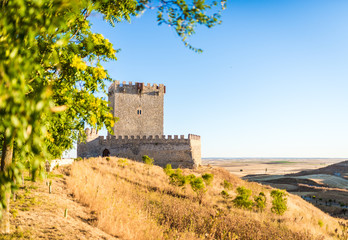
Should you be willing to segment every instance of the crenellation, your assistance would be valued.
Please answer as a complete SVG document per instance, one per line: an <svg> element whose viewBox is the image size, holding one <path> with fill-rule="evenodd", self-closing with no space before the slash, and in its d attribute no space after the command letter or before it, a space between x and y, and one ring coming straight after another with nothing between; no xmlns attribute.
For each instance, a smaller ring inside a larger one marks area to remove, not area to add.
<svg viewBox="0 0 348 240"><path fill-rule="evenodd" d="M169 135L167 136L163 134L164 96L167 87L163 84L155 84L136 82L114 81L108 89L109 107L111 107L113 116L120 118L113 128L114 135L109 133L107 137L99 136L97 130L86 128L86 143L79 143L77 148L78 156L86 158L88 157L107 156L106 154L113 156L123 157L141 161L142 156L145 155L155 159L155 164L164 166L169 163L174 167L195 167L201 164L201 145L200 136L196 135L190 134L185 139L185 135Z"/></svg>

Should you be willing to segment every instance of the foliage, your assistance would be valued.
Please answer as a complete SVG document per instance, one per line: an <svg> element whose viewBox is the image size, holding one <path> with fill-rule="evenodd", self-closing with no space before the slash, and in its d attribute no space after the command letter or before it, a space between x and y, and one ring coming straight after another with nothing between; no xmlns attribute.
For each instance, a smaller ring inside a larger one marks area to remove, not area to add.
<svg viewBox="0 0 348 240"><path fill-rule="evenodd" d="M143 155L142 158L143 162L147 165L153 165L154 161L155 160L146 155Z"/></svg>
<svg viewBox="0 0 348 240"><path fill-rule="evenodd" d="M182 187L189 183L192 189L197 195L197 196L201 202L203 195L206 191L205 185L211 184L211 183L213 179L213 175L207 173L202 175L202 177L197 177L193 174L186 175L183 175L182 171L179 167L174 171L169 163L168 163L164 169L164 172L168 175L170 180L170 184L177 186ZM204 175L205 179L203 177Z"/></svg>
<svg viewBox="0 0 348 240"><path fill-rule="evenodd" d="M197 193L198 192L203 191L205 187L203 180L203 178L201 177L195 177L190 179L190 184L191 186L193 191Z"/></svg>
<svg viewBox="0 0 348 240"><path fill-rule="evenodd" d="M206 186L210 186L213 180L214 176L213 174L206 173L202 175L202 177L206 185Z"/></svg>
<svg viewBox="0 0 348 240"><path fill-rule="evenodd" d="M221 194L221 195L224 199L228 199L230 197L228 192L224 190L222 190L220 194Z"/></svg>
<svg viewBox="0 0 348 240"><path fill-rule="evenodd" d="M186 46L193 50L197 52L202 52L202 50L192 47L187 41L187 37L188 37L195 33L194 29L198 24L207 26L209 28L221 23L220 19L221 15L221 10L225 9L226 0L214 1L210 4L203 0L194 1L190 4L183 0L159 0L160 4L157 11L157 20L160 25L165 24L170 26L174 28L176 32L180 37ZM213 9L211 8L220 9L219 11L214 13L210 16L206 14L207 10Z"/></svg>
<svg viewBox="0 0 348 240"><path fill-rule="evenodd" d="M173 170L171 164L167 164L165 168L163 169L166 175L170 176L173 172Z"/></svg>
<svg viewBox="0 0 348 240"><path fill-rule="evenodd" d="M325 226L324 225L323 221L320 219L318 221L318 225L321 227Z"/></svg>
<svg viewBox="0 0 348 240"><path fill-rule="evenodd" d="M119 158L117 161L118 166L123 167L121 168L125 168L128 164L128 163L127 159L123 158Z"/></svg>
<svg viewBox="0 0 348 240"><path fill-rule="evenodd" d="M273 199L272 204L272 209L271 207L272 212L273 212L279 215L283 215L284 213L287 209L287 203L286 192L282 190L272 190L271 193L271 195Z"/></svg>
<svg viewBox="0 0 348 240"><path fill-rule="evenodd" d="M194 177L191 178L189 183L190 183L192 190L196 193L198 200L201 205L202 201L204 195L207 190L206 188L202 177L197 177L193 175Z"/></svg>
<svg viewBox="0 0 348 240"><path fill-rule="evenodd" d="M232 190L233 188L232 182L231 184L229 181L225 180L224 181L222 184L222 185L224 188L224 189L228 190Z"/></svg>
<svg viewBox="0 0 348 240"><path fill-rule="evenodd" d="M186 185L187 181L187 178L182 174L182 170L179 168L176 169L176 170L172 172L169 176L170 180L170 183L176 186L182 187L182 186Z"/></svg>
<svg viewBox="0 0 348 240"><path fill-rule="evenodd" d="M247 209L251 209L253 202L254 201L250 200L251 192L252 194L251 190L246 188L242 186L243 187L238 187L237 190L238 194L234 200L232 200L232 201L236 207L241 208Z"/></svg>
<svg viewBox="0 0 348 240"><path fill-rule="evenodd" d="M0 210L5 207L5 192L15 188L15 182L20 183L20 170L23 166L18 160L26 161L30 160L30 165L34 172L39 168L40 162L45 156L46 151L44 140L46 133L46 125L43 116L48 115L52 106L51 98L52 94L51 88L44 83L50 79L45 79L46 69L42 66L57 65L59 61L57 51L52 49L44 54L40 51L38 43L39 36L49 36L55 34L58 28L67 30L66 20L78 11L80 5L79 1L56 0L52 1L33 1L13 0L13 1L0 1L0 78L0 132L2 136L2 158L0 178L0 194L1 198L0 205ZM66 36L61 36L59 44L63 47L67 42ZM18 162L12 163L12 149L16 146L15 155ZM55 41L52 45L58 45ZM64 11L69 8L69 12Z"/></svg>
<svg viewBox="0 0 348 240"><path fill-rule="evenodd" d="M262 212L266 206L266 197L264 193L265 192L260 192L258 196L254 196L255 206L257 210Z"/></svg>

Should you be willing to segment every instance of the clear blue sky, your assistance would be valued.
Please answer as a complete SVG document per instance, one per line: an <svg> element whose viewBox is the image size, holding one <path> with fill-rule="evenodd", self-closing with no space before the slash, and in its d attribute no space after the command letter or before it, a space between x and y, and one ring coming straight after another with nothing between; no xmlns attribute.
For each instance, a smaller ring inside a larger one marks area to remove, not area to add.
<svg viewBox="0 0 348 240"><path fill-rule="evenodd" d="M196 34L189 40L193 45L204 49L202 54L194 53L183 45L172 29L166 26L157 26L154 12L148 11L141 17L133 18L131 23L118 24L113 28L96 16L93 20L93 31L104 34L121 52L117 54L118 60L104 65L114 80L153 83L162 83L166 85L164 130L166 134L178 135L191 133L202 136L202 157L348 157L348 0L233 0L228 2L227 9L223 14L222 25L210 29L199 27Z"/></svg>

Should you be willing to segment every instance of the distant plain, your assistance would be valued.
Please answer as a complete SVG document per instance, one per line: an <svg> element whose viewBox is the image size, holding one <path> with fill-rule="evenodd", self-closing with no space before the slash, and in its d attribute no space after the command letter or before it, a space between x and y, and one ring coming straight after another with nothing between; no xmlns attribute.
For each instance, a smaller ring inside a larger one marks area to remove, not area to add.
<svg viewBox="0 0 348 240"><path fill-rule="evenodd" d="M202 158L202 165L208 165L222 167L234 174L240 177L243 177L247 175L255 175L262 174L279 175L290 174L302 171L311 170L320 168L336 163L348 160L348 158Z"/></svg>

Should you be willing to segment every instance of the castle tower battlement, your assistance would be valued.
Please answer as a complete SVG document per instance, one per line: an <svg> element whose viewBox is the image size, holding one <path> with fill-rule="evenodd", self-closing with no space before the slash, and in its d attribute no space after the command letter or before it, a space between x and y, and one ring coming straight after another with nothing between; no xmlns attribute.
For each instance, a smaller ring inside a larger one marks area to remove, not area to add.
<svg viewBox="0 0 348 240"><path fill-rule="evenodd" d="M133 84L132 82L126 83L127 82L120 83L119 81L115 81L109 88L108 96L109 100L109 105L112 109L113 115L118 117L119 121L115 123L113 130L115 135L163 135L164 101L164 96L166 89L163 84L153 84L153 85L137 82Z"/></svg>
<svg viewBox="0 0 348 240"><path fill-rule="evenodd" d="M77 148L77 155L83 158L103 156L116 156L141 161L144 154L154 159L156 165L163 166L170 163L174 168L181 167L186 167L191 168L201 165L201 141L200 136L191 134L186 137L183 135L163 135L164 101L164 96L166 92L166 87L162 84L146 84L138 82L126 82L114 81L108 89L108 95L109 105L112 109L113 116L120 118L113 128L114 134L108 133L108 137L99 136L98 132L94 129L85 129L86 137L86 143L78 143Z"/></svg>
<svg viewBox="0 0 348 240"><path fill-rule="evenodd" d="M164 84L153 84L147 83L147 84L140 82L134 82L136 83L123 81L123 82L118 81L114 81L110 86L108 90L108 95L109 97L116 93L140 94L152 94L156 95L165 94L166 92L166 88Z"/></svg>
<svg viewBox="0 0 348 240"><path fill-rule="evenodd" d="M86 137L86 141L91 141L99 137L99 134L97 130L93 128L92 129L86 128L85 131Z"/></svg>

